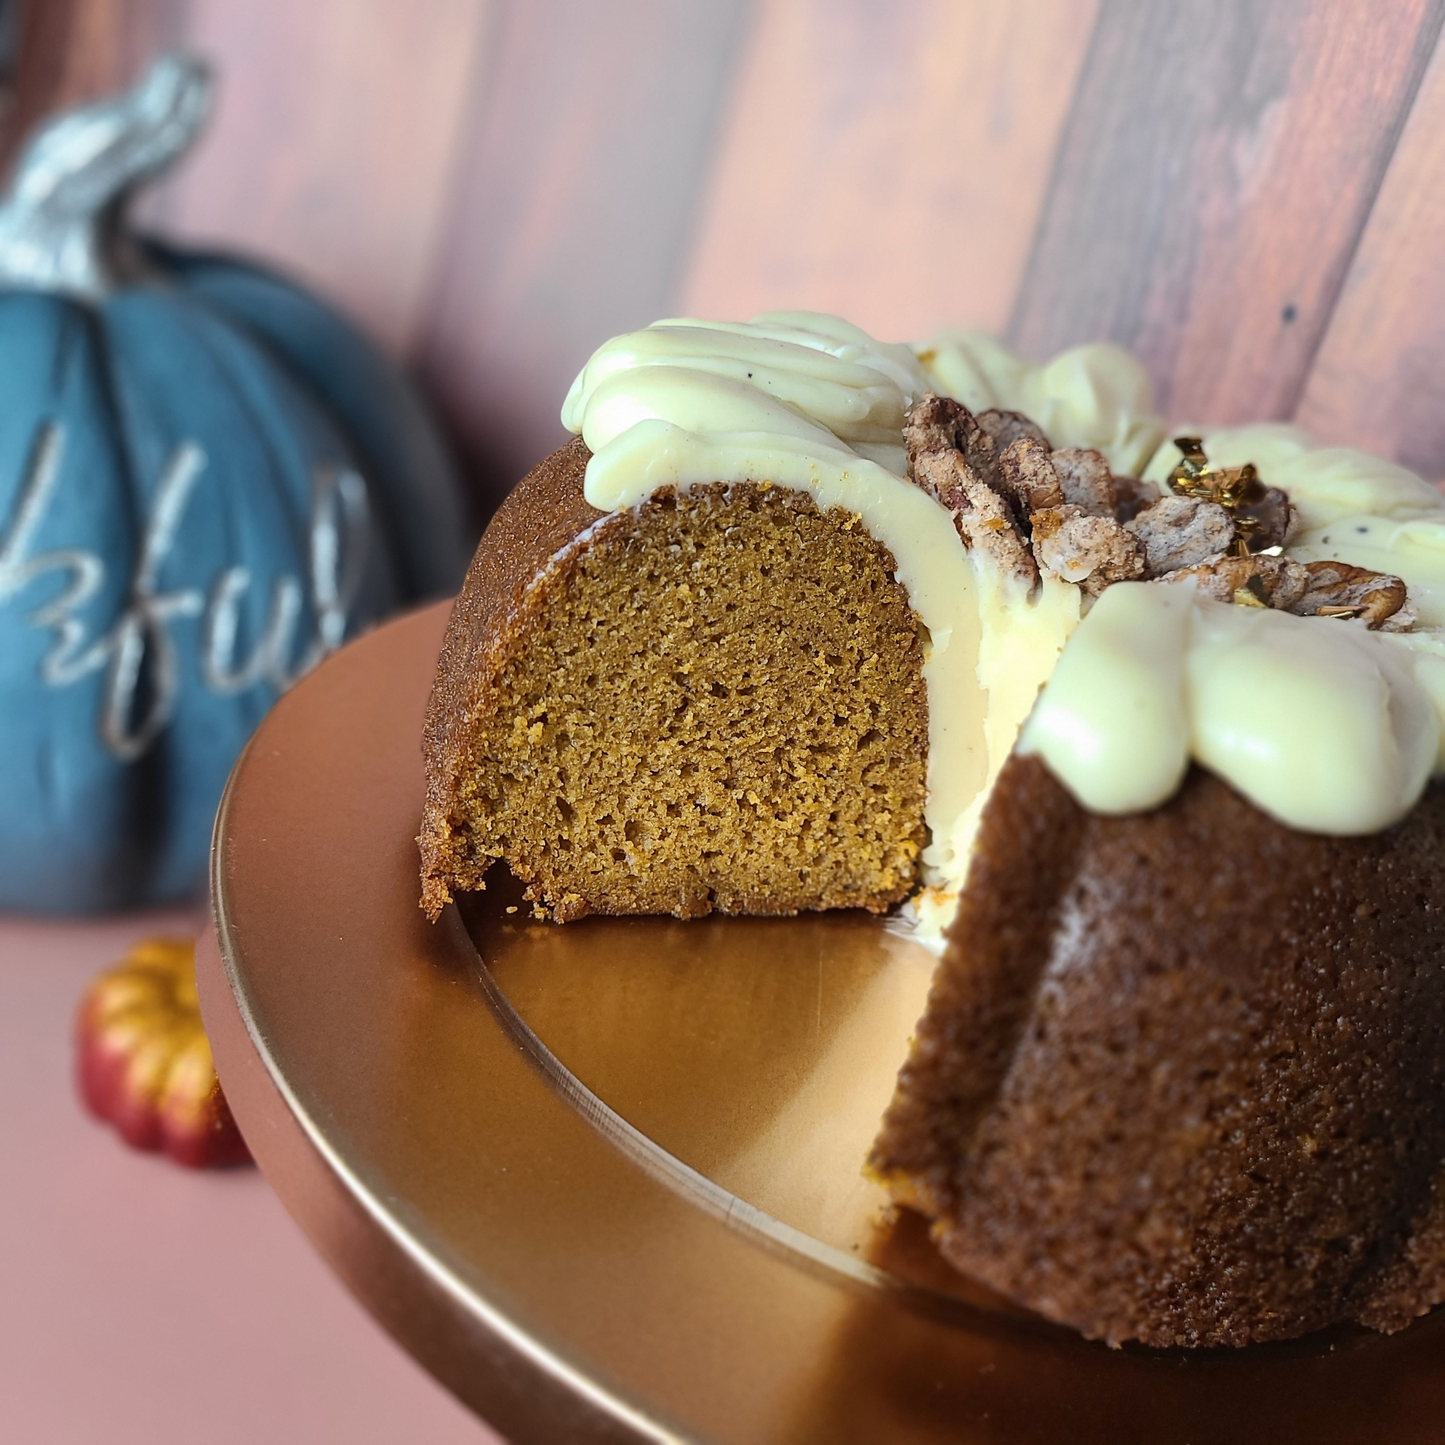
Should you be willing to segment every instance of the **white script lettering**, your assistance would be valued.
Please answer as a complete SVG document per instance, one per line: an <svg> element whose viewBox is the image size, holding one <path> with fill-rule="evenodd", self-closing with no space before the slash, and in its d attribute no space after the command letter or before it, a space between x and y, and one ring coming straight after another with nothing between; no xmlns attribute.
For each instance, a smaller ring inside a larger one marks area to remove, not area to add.
<svg viewBox="0 0 1445 1445"><path fill-rule="evenodd" d="M370 514L365 483L354 470L322 466L313 474L308 580L316 632L293 662L295 632L306 594L299 579L283 574L274 583L266 622L247 660L236 662L241 602L254 583L250 569L240 564L221 569L207 596L195 586L161 591L159 574L173 551L184 511L208 461L201 447L189 441L178 446L161 473L121 613L108 631L91 639L79 613L103 585L107 569L99 555L80 548L60 548L31 556L33 541L59 483L65 448L64 428L48 422L40 430L20 490L14 514L0 538L0 605L9 601L37 578L54 571L67 574L59 593L27 616L28 623L54 632L53 644L40 663L43 683L63 688L102 668L107 672L98 726L104 747L122 761L133 761L149 748L174 715L182 675L170 623L179 618L201 617L199 675L206 689L225 696L264 681L283 691L343 642L350 608L361 586L370 534Z"/></svg>

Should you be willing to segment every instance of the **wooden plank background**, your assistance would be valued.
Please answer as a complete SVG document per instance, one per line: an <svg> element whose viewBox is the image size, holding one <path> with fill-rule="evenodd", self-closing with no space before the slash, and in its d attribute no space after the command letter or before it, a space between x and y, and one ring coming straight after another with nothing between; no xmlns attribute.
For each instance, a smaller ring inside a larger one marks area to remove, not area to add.
<svg viewBox="0 0 1445 1445"><path fill-rule="evenodd" d="M187 238L245 249L294 271L354 314L424 379L492 501L561 435L556 415L567 383L594 346L615 332L678 311L739 318L778 305L838 310L890 340L921 336L941 325L984 325L1034 357L1092 337L1116 339L1142 356L1172 420L1297 419L1323 438L1378 449L1437 479L1445 473L1445 0L892 0L313 0L0 0L19 24L8 74L0 45L0 146L38 114L120 83L157 47L182 44L211 56L223 77L217 116L192 161L145 203L146 220Z"/></svg>

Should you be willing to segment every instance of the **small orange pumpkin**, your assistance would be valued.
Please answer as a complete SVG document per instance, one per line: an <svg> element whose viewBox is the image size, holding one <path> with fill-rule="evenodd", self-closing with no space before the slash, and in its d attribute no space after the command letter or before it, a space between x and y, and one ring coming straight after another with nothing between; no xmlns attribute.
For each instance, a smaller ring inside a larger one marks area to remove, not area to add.
<svg viewBox="0 0 1445 1445"><path fill-rule="evenodd" d="M193 1167L215 1167L245 1162L250 1158L221 1090L201 1018L195 980L193 941L155 938L135 945L119 965L96 978L82 999L77 1018L78 1071L81 1094L93 1115L112 1124L134 1148L163 1151L179 1163Z"/></svg>

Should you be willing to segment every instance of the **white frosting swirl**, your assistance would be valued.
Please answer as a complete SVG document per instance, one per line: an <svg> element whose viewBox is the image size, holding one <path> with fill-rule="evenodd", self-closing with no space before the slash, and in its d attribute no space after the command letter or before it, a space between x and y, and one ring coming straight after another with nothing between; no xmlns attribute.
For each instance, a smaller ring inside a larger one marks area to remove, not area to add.
<svg viewBox="0 0 1445 1445"><path fill-rule="evenodd" d="M1151 384L1140 362L1116 346L1099 343L1072 348L1039 366L1027 364L985 333L969 330L943 331L915 349L935 389L961 401L975 412L997 407L1022 412L1038 424L1056 447L1087 447L1104 453L1116 475L1138 475L1164 436L1163 419L1155 414Z"/></svg>

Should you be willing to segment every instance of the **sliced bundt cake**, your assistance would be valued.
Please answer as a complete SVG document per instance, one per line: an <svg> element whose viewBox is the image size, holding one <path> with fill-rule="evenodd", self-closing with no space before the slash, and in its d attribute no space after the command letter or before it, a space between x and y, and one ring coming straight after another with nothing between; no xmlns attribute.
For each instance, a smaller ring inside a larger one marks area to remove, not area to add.
<svg viewBox="0 0 1445 1445"><path fill-rule="evenodd" d="M820 510L807 494L762 485L716 485L657 492L636 508L602 514L582 494L588 450L579 440L560 450L513 492L492 524L452 618L426 730L431 788L422 838L426 905L435 913L452 888L479 888L490 863L502 857L559 921L589 913L787 913L822 907L885 908L913 891L922 847L928 719L919 631L890 554L845 512Z"/></svg>
<svg viewBox="0 0 1445 1445"><path fill-rule="evenodd" d="M854 905L881 910L930 883L948 908L961 878L978 803L1080 614L1081 587L1036 562L1020 524L1027 511L1006 451L1030 448L1024 471L1058 470L1071 493L1112 491L1110 463L1089 439L1134 458L1155 422L1120 410L1142 391L1137 366L1112 348L1084 348L1045 385L1022 363L1002 377L994 350L972 364L965 336L922 351L983 401L1008 400L1027 384L1050 396L1057 429L1074 449L1055 453L1027 418L996 405L972 412L928 395L936 380L908 347L882 345L837 318L785 314L738 326L669 321L606 344L591 360L570 393L563 420L580 435L522 481L488 528L454 611L426 724L428 799L421 837L424 905L434 917L454 889L480 888L489 865L504 858L538 905L563 922L590 912L780 912Z"/></svg>
<svg viewBox="0 0 1445 1445"><path fill-rule="evenodd" d="M956 923L870 1166L898 1200L928 1214L947 1259L1030 1307L1105 1340L1194 1345L1284 1338L1341 1319L1394 1330L1445 1296L1445 1220L1435 1183L1445 1162L1444 793L1440 786L1445 685L1445 607L1431 558L1445 553L1445 500L1402 469L1274 427L1182 437L1163 450L1139 369L1110 348L1086 348L1034 369L974 336L943 336L918 349L882 345L837 318L781 313L743 325L667 321L604 345L576 380L562 417L578 436L525 478L489 527L452 615L427 718L421 901L431 916L503 859L541 912L564 921L592 912L758 912L909 903L925 935Z"/></svg>

